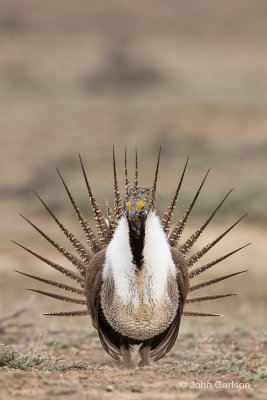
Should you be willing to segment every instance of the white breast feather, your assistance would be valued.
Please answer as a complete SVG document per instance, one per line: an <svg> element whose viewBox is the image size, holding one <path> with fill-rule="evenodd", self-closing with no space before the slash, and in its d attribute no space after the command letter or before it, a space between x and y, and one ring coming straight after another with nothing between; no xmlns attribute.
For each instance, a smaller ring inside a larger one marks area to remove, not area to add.
<svg viewBox="0 0 267 400"><path fill-rule="evenodd" d="M157 216L153 212L148 215L146 222L144 250L143 250L145 279L144 286L144 303L150 306L154 306L159 302L166 291L167 280L169 275L175 277L177 272L171 254L170 247L163 229ZM135 273L135 267L132 261L132 255L129 240L129 230L128 223L125 217L121 217L112 239L107 248L105 262L103 270L103 280L110 276L114 278L115 289L117 294L122 300L125 305L135 308L139 305L139 298Z"/></svg>
<svg viewBox="0 0 267 400"><path fill-rule="evenodd" d="M169 273L173 277L175 277L177 272L172 258L169 244L159 219L153 211L147 217L145 233L145 241L143 253L145 267L147 271L147 275L145 283L144 294L144 300L146 304L151 305L158 303L166 290L167 280Z"/></svg>
<svg viewBox="0 0 267 400"><path fill-rule="evenodd" d="M129 240L129 230L128 223L125 217L123 216L118 223L118 225L115 231L112 239L107 248L105 263L103 269L103 279L106 279L110 275L114 278L115 289L118 295L122 300L125 305L134 307L134 308L138 306L139 300L135 277L135 268L132 262L132 255Z"/></svg>

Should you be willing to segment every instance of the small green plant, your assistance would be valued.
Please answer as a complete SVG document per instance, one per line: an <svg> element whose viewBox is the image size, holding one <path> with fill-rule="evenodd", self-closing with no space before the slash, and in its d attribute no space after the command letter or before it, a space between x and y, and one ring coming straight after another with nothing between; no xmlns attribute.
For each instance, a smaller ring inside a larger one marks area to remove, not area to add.
<svg viewBox="0 0 267 400"><path fill-rule="evenodd" d="M13 369L18 369L28 371L26 370L31 370L36 364L37 360L33 359L32 357L28 355L24 355L17 351L14 347L10 345L6 346L4 345L0 345L0 369L4 367L7 367Z"/></svg>

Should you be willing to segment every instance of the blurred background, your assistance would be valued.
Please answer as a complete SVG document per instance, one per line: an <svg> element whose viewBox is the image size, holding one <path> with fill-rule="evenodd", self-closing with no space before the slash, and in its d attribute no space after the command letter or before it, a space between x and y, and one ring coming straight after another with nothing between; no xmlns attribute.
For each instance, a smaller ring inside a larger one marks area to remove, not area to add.
<svg viewBox="0 0 267 400"><path fill-rule="evenodd" d="M260 328L266 323L266 219L267 92L266 1L234 0L226 2L207 0L199 2L185 0L171 1L69 1L37 2L33 0L1 0L0 5L0 164L0 220L0 316L12 311L31 296L23 288L42 286L14 274L14 269L60 279L59 275L10 242L11 238L64 265L69 264L17 215L22 212L60 243L67 245L65 239L33 193L34 188L74 233L81 237L80 229L63 187L56 172L56 167L60 169L75 198L88 218L92 217L78 159L81 152L95 194L101 206L112 196L112 144L116 149L118 168L122 171L124 147L128 149L130 164L133 168L135 146L139 151L142 186L152 185L158 149L162 146L158 204L160 211L164 209L175 189L186 159L190 154L190 161L177 210L177 219L182 215L207 169L211 166L211 172L181 242L205 219L230 188L236 188L194 249L195 251L217 236L244 213L248 212L248 217L208 254L203 263L250 242L251 246L218 265L202 279L249 268L248 273L221 283L204 293L238 291L240 296L199 305L191 309L226 313L225 318L215 322L184 321L183 327L191 323L204 329L211 324L216 328L242 325ZM39 317L40 312L68 310L72 307L38 295L31 309L22 317L41 327L75 324L88 325L88 319L62 320ZM123 177L121 172L120 184L123 189Z"/></svg>

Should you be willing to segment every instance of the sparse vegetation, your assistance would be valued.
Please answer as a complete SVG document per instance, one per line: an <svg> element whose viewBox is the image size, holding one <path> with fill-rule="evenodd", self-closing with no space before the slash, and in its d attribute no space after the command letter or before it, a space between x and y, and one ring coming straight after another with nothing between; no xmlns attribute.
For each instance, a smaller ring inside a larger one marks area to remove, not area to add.
<svg viewBox="0 0 267 400"><path fill-rule="evenodd" d="M17 369L26 371L30 371L38 362L37 360L28 355L24 355L18 352L13 346L9 345L10 346L0 345L0 369Z"/></svg>

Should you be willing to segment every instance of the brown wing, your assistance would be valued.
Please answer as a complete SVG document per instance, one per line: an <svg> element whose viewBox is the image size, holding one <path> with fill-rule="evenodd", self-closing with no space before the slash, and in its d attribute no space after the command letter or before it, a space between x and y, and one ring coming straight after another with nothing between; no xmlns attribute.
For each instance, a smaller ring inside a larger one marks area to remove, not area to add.
<svg viewBox="0 0 267 400"><path fill-rule="evenodd" d="M102 277L103 266L105 261L105 249L104 249L97 253L96 253L90 261L86 276L86 283L85 292L87 300L87 306L91 316L93 326L98 329L97 325L97 321L99 294L101 289Z"/></svg>
<svg viewBox="0 0 267 400"><path fill-rule="evenodd" d="M189 288L189 284L188 269L184 258L178 250L174 248L171 248L172 256L174 262L177 269L177 282L179 290L179 304L177 312L173 322L167 330L161 334L152 339L150 356L156 361L163 357L166 353L170 351L174 344L176 340L179 331L180 321L183 309Z"/></svg>
<svg viewBox="0 0 267 400"><path fill-rule="evenodd" d="M105 260L105 249L103 249L92 258L90 262L86 278L86 289L87 305L92 321L93 326L98 330L99 337L102 345L105 350L109 354L114 358L118 360L120 355L119 341L117 340L115 330L113 333L113 330L107 323L103 313L100 307L100 293L102 285L102 275L103 267Z"/></svg>

